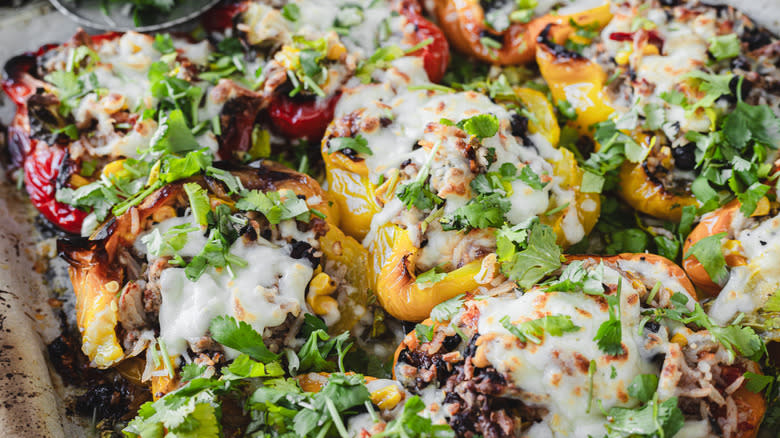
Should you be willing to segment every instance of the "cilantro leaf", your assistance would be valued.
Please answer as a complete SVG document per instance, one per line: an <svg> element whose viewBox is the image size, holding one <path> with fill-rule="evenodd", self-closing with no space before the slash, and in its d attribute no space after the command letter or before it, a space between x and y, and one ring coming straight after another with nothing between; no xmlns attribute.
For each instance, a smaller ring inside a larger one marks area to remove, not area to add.
<svg viewBox="0 0 780 438"><path fill-rule="evenodd" d="M447 230L463 230L493 228L500 227L506 222L505 215L511 208L511 202L499 193L492 193L490 194L481 194L474 198L464 205L460 207L451 214L442 219L442 229Z"/></svg>
<svg viewBox="0 0 780 438"><path fill-rule="evenodd" d="M433 324L429 326L427 325L417 323L415 327L415 333L418 338L423 342L430 342L433 338L433 334L434 328Z"/></svg>
<svg viewBox="0 0 780 438"><path fill-rule="evenodd" d="M523 342L529 342L541 344L545 333L552 336L560 337L565 333L578 331L582 328L575 325L571 320L570 315L548 315L538 319L517 323L512 323L508 314L500 319L500 322L505 329Z"/></svg>
<svg viewBox="0 0 780 438"><path fill-rule="evenodd" d="M429 286L434 284L446 278L447 274L446 272L440 272L438 267L435 267L425 272L420 274L416 278L416 283L425 286Z"/></svg>
<svg viewBox="0 0 780 438"><path fill-rule="evenodd" d="M250 325L243 321L239 321L232 317L228 316L219 316L212 320L209 330L211 335L216 341L225 346L239 351L260 362L271 362L277 360L279 356L269 351L264 343L262 335L253 329Z"/></svg>
<svg viewBox="0 0 780 438"><path fill-rule="evenodd" d="M745 372L744 376L746 380L745 387L750 391L755 393L759 393L763 391L766 387L775 381L775 377L767 375L753 373L751 372Z"/></svg>
<svg viewBox="0 0 780 438"><path fill-rule="evenodd" d="M682 427L685 421L683 413L677 405L677 397L672 397L659 404L657 400L652 400L643 407L634 409L614 407L608 411L608 422L606 426L609 432L608 437L647 436L660 436L673 437Z"/></svg>
<svg viewBox="0 0 780 438"><path fill-rule="evenodd" d="M367 140L361 135L359 134L355 137L338 137L332 138L328 141L329 153L333 153L337 151L345 150L349 150L367 155L373 155L371 149L367 146L368 144Z"/></svg>
<svg viewBox="0 0 780 438"><path fill-rule="evenodd" d="M532 286L543 277L559 268L561 264L560 258L561 250L556 241L556 236L552 228L546 225L536 223L531 227L528 238L527 246L524 250L514 253L511 259L501 263L501 271L510 279L517 282L520 287L526 289Z"/></svg>
<svg viewBox="0 0 780 438"><path fill-rule="evenodd" d="M775 149L780 137L780 121L768 105L750 105L744 102L740 101L733 112L729 113L726 117L723 126L723 132L726 139L730 144L740 150L744 148L751 139Z"/></svg>
<svg viewBox="0 0 780 438"><path fill-rule="evenodd" d="M659 378L653 374L640 374L635 376L628 388L628 394L633 397L644 403L649 402L653 397L657 390Z"/></svg>
<svg viewBox="0 0 780 438"><path fill-rule="evenodd" d="M297 372L316 371L316 372L329 371L334 371L336 368L336 364L326 359L334 352L340 352L345 353L349 346L345 345L350 335L348 331L332 338L325 330L319 329L311 333L307 340L298 353L300 363Z"/></svg>
<svg viewBox="0 0 780 438"><path fill-rule="evenodd" d="M150 152L160 154L166 152L175 154L193 151L199 148L200 146L191 131L181 110L176 109L169 113L160 120L159 125L150 142Z"/></svg>
<svg viewBox="0 0 780 438"><path fill-rule="evenodd" d="M684 256L684 260L694 256L702 265L707 273L714 282L719 283L725 280L728 275L725 259L723 254L721 240L726 236L725 232L708 236L700 240L690 247L689 251Z"/></svg>
<svg viewBox="0 0 780 438"><path fill-rule="evenodd" d="M456 296L438 304L432 310L430 316L433 321L440 322L448 321L459 312L462 307L465 296L465 294L460 294Z"/></svg>
<svg viewBox="0 0 780 438"><path fill-rule="evenodd" d="M755 182L742 193L737 193L737 197L741 204L740 210L746 217L750 217L756 209L759 201L764 197L771 187L760 182Z"/></svg>
<svg viewBox="0 0 780 438"><path fill-rule="evenodd" d="M620 307L620 298L622 286L622 276L618 280L616 294L608 296L601 292L595 295L600 295L607 301L609 308L609 318L600 325L598 330L593 339L597 344L600 350L605 353L612 356L618 356L624 354L624 349L622 343L622 329Z"/></svg>
<svg viewBox="0 0 780 438"><path fill-rule="evenodd" d="M387 424L383 432L373 435L375 438L396 437L423 438L454 438L455 434L449 425L435 425L431 419L419 414L425 407L425 403L416 395L411 397L406 401L401 415Z"/></svg>
<svg viewBox="0 0 780 438"><path fill-rule="evenodd" d="M492 114L479 114L462 120L455 125L470 135L471 135L481 139L492 137L498 132L499 126L498 118Z"/></svg>
<svg viewBox="0 0 780 438"><path fill-rule="evenodd" d="M739 55L740 51L740 42L736 33L730 34L711 37L708 41L709 45L709 51L715 58L718 61L735 57Z"/></svg>
<svg viewBox="0 0 780 438"><path fill-rule="evenodd" d="M300 18L300 9L298 5L294 3L287 3L282 9L281 15L286 19L292 22L297 22Z"/></svg>
<svg viewBox="0 0 780 438"><path fill-rule="evenodd" d="M154 41L153 46L154 49L163 54L174 52L175 50L174 44L170 34L157 34Z"/></svg>
<svg viewBox="0 0 780 438"><path fill-rule="evenodd" d="M186 183L183 187L188 198L192 213L197 223L204 227L208 225L208 214L211 210L210 202L207 191L198 184L196 183Z"/></svg>
<svg viewBox="0 0 780 438"><path fill-rule="evenodd" d="M236 203L236 208L240 210L253 211L257 211L263 214L271 224L277 224L284 220L295 219L308 222L311 213L306 201L297 197L292 191L288 190L282 193L278 192L263 192L259 190L242 190L241 197ZM285 200L281 199L284 194Z"/></svg>
<svg viewBox="0 0 780 438"><path fill-rule="evenodd" d="M422 211L431 210L445 201L437 195L432 192L428 183L427 178L422 180L418 178L414 181L400 186L396 194L401 202L409 209L413 206Z"/></svg>
<svg viewBox="0 0 780 438"><path fill-rule="evenodd" d="M601 324L594 338L601 351L608 355L615 356L621 355L624 351L621 343L622 337L622 329L620 319L609 319Z"/></svg>
<svg viewBox="0 0 780 438"><path fill-rule="evenodd" d="M730 74L725 74L719 75L706 73L700 70L694 70L684 77L698 80L697 88L706 93L704 97L698 100L687 109L690 111L694 111L699 108L708 108L712 106L719 97L731 94L731 90L729 85L734 75Z"/></svg>

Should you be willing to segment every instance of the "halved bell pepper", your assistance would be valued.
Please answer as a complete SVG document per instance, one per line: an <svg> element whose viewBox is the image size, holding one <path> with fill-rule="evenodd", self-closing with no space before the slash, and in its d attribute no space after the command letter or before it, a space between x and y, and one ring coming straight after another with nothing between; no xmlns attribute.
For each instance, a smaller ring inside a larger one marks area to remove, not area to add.
<svg viewBox="0 0 780 438"><path fill-rule="evenodd" d="M359 306L345 305L339 309L340 315L340 320L329 329L334 334L339 334L352 328L365 314L370 296L370 283L369 278L366 274L369 270L369 255L367 249L352 237L345 235L335 224L331 223L328 232L319 239L321 249L324 255L325 259L341 263L347 268L344 280L354 288L354 292L350 296L350 302Z"/></svg>
<svg viewBox="0 0 780 438"><path fill-rule="evenodd" d="M554 44L549 43L539 44L537 51L537 60L542 75L546 81L556 102L568 101L576 111L577 117L572 123L581 135L592 135L592 125L607 120L614 111L610 105L605 92L606 73L597 63L572 53L564 52ZM620 169L620 183L617 188L618 193L627 203L640 212L659 218L672 221L680 221L683 206L698 205L698 201L691 195L673 193L667 189L656 179L651 177L642 163L625 162ZM651 147L651 137L641 133L626 132L646 148Z"/></svg>
<svg viewBox="0 0 780 438"><path fill-rule="evenodd" d="M355 161L340 153L330 153L328 146L328 140L331 136L330 128L323 137L321 151L326 171L326 177L328 185L328 192L342 214L337 224L345 233L359 240L363 239L370 229L370 224L373 216L381 210L375 201L374 192L375 187L368 177L369 172L364 161Z"/></svg>
<svg viewBox="0 0 780 438"><path fill-rule="evenodd" d="M596 25L600 28L606 25L612 18L609 2L582 12L564 15L547 14L533 19L526 23L513 23L506 29L499 32L486 25L483 3L478 0L433 0L432 5L432 12L451 44L460 51L488 63L503 65L510 65L526 63L533 60L537 44L537 38L546 26L553 25L573 31L570 20L580 26ZM491 39L498 47L485 43L485 38Z"/></svg>
<svg viewBox="0 0 780 438"><path fill-rule="evenodd" d="M121 253L120 248L131 246L146 229L145 225L153 218L159 221L166 211L172 213L187 199L183 187L184 182L195 182L211 191L215 198L230 200L218 182L201 177L194 177L187 180L167 185L148 196L141 204L102 225L89 240L60 241L59 249L71 266L70 273L77 302L77 322L82 335L82 350L96 368L107 368L125 359L125 354L117 335L119 319L118 302L122 286L125 281L124 268L117 260ZM357 242L341 233L335 225L339 217L337 207L330 202L328 196L312 178L275 163L265 162L258 168L224 166L239 178L246 189L273 190L290 190L310 201L308 206L324 214L330 230L319 240L325 256L345 263L348 269L345 278L356 290L349 305L360 304L366 306L368 302L368 281L360 274L366 272L368 256L366 250ZM352 308L345 307L338 309L345 319L339 323L345 330L352 326L361 315ZM170 380L156 379L151 383L154 390L170 387Z"/></svg>
<svg viewBox="0 0 780 438"><path fill-rule="evenodd" d="M428 317L434 306L458 295L476 289L480 284L476 278L483 268L483 263L495 263L495 259L485 258L473 261L448 273L443 279L426 287L416 282L416 262L420 249L415 246L408 235L408 231L392 224L385 224L378 229L369 249L372 258L370 268L371 277L375 280L375 289L380 303L385 310L396 318L409 321L420 321Z"/></svg>
<svg viewBox="0 0 780 438"><path fill-rule="evenodd" d="M607 78L604 70L598 64L575 53L566 51L561 47L545 39L536 48L536 59L542 76L548 85L556 104L567 100L576 112L577 117L572 123L582 135L590 134L590 127L595 124L606 120L614 111L604 91Z"/></svg>
<svg viewBox="0 0 780 438"><path fill-rule="evenodd" d="M699 223L687 237L684 246L684 254L688 253L691 247L704 238L721 233L727 233L723 247L729 249L724 255L726 265L730 267L744 265L748 262L740 249L742 244L737 240L727 240L734 239L732 226L733 222L740 216L739 211L741 204L738 200L733 200L724 206L712 212L705 214ZM696 286L708 296L717 296L722 286L714 282L704 268L700 261L695 256L683 260L683 266L686 272ZM751 216L755 217L770 214L770 201L765 197L760 200L757 207ZM745 285L745 289L760 289L758 285L751 285L753 278Z"/></svg>

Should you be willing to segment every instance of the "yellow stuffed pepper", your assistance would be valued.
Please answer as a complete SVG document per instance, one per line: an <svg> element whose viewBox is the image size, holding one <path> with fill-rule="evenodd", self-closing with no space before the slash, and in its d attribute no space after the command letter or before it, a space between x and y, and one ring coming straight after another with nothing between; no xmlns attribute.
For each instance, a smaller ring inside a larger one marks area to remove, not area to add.
<svg viewBox="0 0 780 438"><path fill-rule="evenodd" d="M551 93L556 104L567 103L574 111L576 117L569 123L582 135L593 136L596 124L619 117L620 111L613 106L608 88L606 72L601 65L576 53L569 52L547 39L543 33L543 41L537 47L537 61L542 75L550 87ZM648 151L646 156L651 158L652 166L648 165L646 158L639 162L626 161L620 166L619 173L620 184L616 188L618 194L632 207L651 216L673 221L679 221L684 206L699 204L688 189L662 179L666 174L665 169L671 165L671 149L657 145L657 137L645 134L637 127L634 129L621 131L634 139L638 146ZM601 144L595 144L597 152Z"/></svg>
<svg viewBox="0 0 780 438"><path fill-rule="evenodd" d="M739 126L746 119L766 119L770 125L778 122L768 103L777 99L777 91L751 85L756 78L753 72L771 70L778 57L765 55L755 44L748 46L738 44L752 27L748 18L735 11L737 18L724 16L714 7L702 5L692 7L651 5L639 7L627 3L612 5L613 18L601 33L601 38L586 51L590 59L566 50L543 33L537 48L537 61L557 103L566 100L578 114L573 123L581 134L593 133L593 125L611 118L620 131L633 139L634 154L626 153L626 160L620 168L617 192L626 202L639 211L657 218L675 222L680 220L684 208L705 206L709 209L735 196L741 199L755 197L768 189L757 184L768 176L769 166L776 156L773 137L757 126ZM733 28L734 20L746 23L746 27ZM555 27L546 29L547 33L566 32ZM728 176L734 166L739 177Z"/></svg>
<svg viewBox="0 0 780 438"><path fill-rule="evenodd" d="M555 149L560 134L552 107L542 93L529 89L517 89L514 104L522 103L532 115L526 118L475 92L444 93L427 90L424 86L396 87L389 83L366 85L346 92L322 144L329 192L341 210L341 229L362 240L371 255L370 283L384 309L399 319L417 321L426 318L435 304L502 278L495 258L495 229L536 219L554 228L559 244L566 246L576 243L594 226L599 212L599 197L578 191L583 175L570 151ZM396 73L409 82L409 72Z"/></svg>
<svg viewBox="0 0 780 438"><path fill-rule="evenodd" d="M436 0L431 2L432 12L450 42L460 51L487 63L505 65L515 65L533 61L538 36L546 26L553 24L574 31L578 28L593 32L602 28L611 18L610 6L608 2L589 10L576 10L576 8L566 8L558 13L536 7L536 1L502 2L491 3L474 0Z"/></svg>
<svg viewBox="0 0 780 438"><path fill-rule="evenodd" d="M265 337L269 358L290 342L305 313L320 315L332 331L340 333L353 327L369 310L369 288L364 274L368 268L368 253L358 242L342 233L333 221L338 219L337 208L313 179L268 161L256 168L216 169L220 177L197 176L162 187L120 216L108 220L89 240L62 242L60 249L68 261L76 298L77 320L82 336L82 349L95 368L117 367L125 375L143 376L139 380L149 381L155 398L176 388L176 371L181 355L216 362L235 355L230 343L213 324L246 324ZM136 357L145 352L145 361Z"/></svg>

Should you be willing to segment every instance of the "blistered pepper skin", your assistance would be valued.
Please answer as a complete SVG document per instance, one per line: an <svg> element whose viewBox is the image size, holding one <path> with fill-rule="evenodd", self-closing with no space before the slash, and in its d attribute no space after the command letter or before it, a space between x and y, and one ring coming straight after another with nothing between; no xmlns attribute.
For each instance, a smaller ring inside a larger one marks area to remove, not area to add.
<svg viewBox="0 0 780 438"><path fill-rule="evenodd" d="M30 201L47 220L64 231L78 235L81 231L82 224L88 213L70 205L59 202L55 199L57 183L62 168L62 164L66 154L64 149L55 146L51 146L32 140L34 150L24 159L24 174L25 188L29 196Z"/></svg>
<svg viewBox="0 0 780 438"><path fill-rule="evenodd" d="M698 201L691 195L680 195L669 192L660 182L649 176L643 164L626 162L620 167L619 176L620 183L617 188L618 193L630 206L639 211L654 217L678 223L681 219L683 207L690 206L698 206Z"/></svg>
<svg viewBox="0 0 780 438"><path fill-rule="evenodd" d="M101 225L89 240L71 240L59 242L58 249L70 265L69 271L76 300L77 324L82 335L82 349L95 368L108 368L125 359L125 353L116 335L119 321L118 303L124 278L121 266L117 261L119 248L131 246L145 230L144 226L156 213L179 203L186 198L183 187L184 182L195 182L217 194L219 187L201 177L193 177L186 181L170 184L149 195L141 204ZM279 164L265 162L258 168L237 170L229 166L226 170L232 171L247 189L278 190L290 190L308 200L318 200L309 203L309 207L323 214L328 226L328 232L320 238L320 248L326 256L347 264L348 269L344 279L354 287L357 301L361 299L360 305L368 306L368 281L365 277L368 261L367 251L356 241L340 233L335 225L339 218L337 207L330 200L328 196L311 177L293 171ZM154 395L170 391L176 382L162 377L151 381ZM349 309L339 309L346 319L338 323L345 330L350 329L360 315Z"/></svg>
<svg viewBox="0 0 780 438"><path fill-rule="evenodd" d="M592 134L591 125L607 120L614 110L610 105L604 90L606 79L606 73L598 64L582 57L564 54L557 52L547 44L539 43L536 50L536 59L542 76L548 85L556 104L566 101L573 107L577 116L573 124L582 135Z"/></svg>
<svg viewBox="0 0 780 438"><path fill-rule="evenodd" d="M433 307L443 301L478 287L479 283L474 277L483 269L484 259L477 260L449 273L445 279L426 288L416 284L415 265L418 249L412 244L406 231L392 224L387 224L378 228L368 244L371 261L372 290L376 291L379 301L390 314L402 320L418 321L428 316ZM371 227L372 217L381 210L374 197L374 186L369 180L367 167L362 159L352 159L340 153L330 153L328 146L329 132L322 141L321 150L326 169L329 191L342 213L339 225L344 232L360 240L364 239ZM541 220L552 227L558 237L559 245L568 246L578 242L567 240L564 230L564 216L575 214L585 233L589 233L597 221L600 211L600 197L596 194L579 192L583 174L571 152L565 149L559 149L557 158L551 159L553 171L562 189L576 190L574 205L563 206L557 213L544 216ZM517 97L534 115L535 121L529 123L529 132L542 134L552 145L557 145L560 133L552 106L542 93L528 88L519 88L515 90ZM562 207L554 204L551 208Z"/></svg>
<svg viewBox="0 0 780 438"><path fill-rule="evenodd" d="M683 249L684 256L688 254L692 246L704 238L724 232L728 233L731 229L732 223L738 215L740 204L736 199L719 209L704 215L699 223L686 238ZM713 281L697 258L693 256L683 260L683 267L690 278L697 287L707 296L714 297L720 292L721 286ZM729 260L726 263L730 265Z"/></svg>
<svg viewBox="0 0 780 438"><path fill-rule="evenodd" d="M534 19L527 23L515 23L501 33L495 32L485 24L484 11L479 0L434 0L432 11L442 29L456 49L487 63L502 65L514 65L527 63L533 60L537 44L537 38L548 24L571 30L570 19L581 26L596 24L600 28L607 24L612 17L608 3L583 12L566 15L558 15L548 14ZM482 43L486 35L495 36L502 48L489 47Z"/></svg>

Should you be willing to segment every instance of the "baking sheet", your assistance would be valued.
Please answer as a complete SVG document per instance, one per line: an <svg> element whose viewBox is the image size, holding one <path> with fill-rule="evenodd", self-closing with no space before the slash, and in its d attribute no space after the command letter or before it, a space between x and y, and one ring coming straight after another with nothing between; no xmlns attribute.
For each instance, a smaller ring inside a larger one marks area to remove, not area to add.
<svg viewBox="0 0 780 438"><path fill-rule="evenodd" d="M14 187L0 168L0 434L4 437L80 437L93 435L87 420L67 415L68 389L47 363L45 344L58 336L57 318L47 300L53 296L69 296L67 279L63 277L64 262L54 259L51 266L57 275L44 275L46 257L55 255L55 243L53 238L41 235L34 225L35 213L21 192ZM45 2L37 1L23 7L0 8L0 63L4 64L7 59L22 52L33 50L46 43L64 41L74 34L77 27ZM707 3L736 5L774 32L780 31L780 0L714 0ZM7 125L13 116L14 106L4 94L0 93L0 121Z"/></svg>

